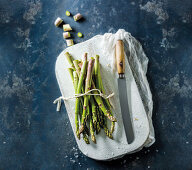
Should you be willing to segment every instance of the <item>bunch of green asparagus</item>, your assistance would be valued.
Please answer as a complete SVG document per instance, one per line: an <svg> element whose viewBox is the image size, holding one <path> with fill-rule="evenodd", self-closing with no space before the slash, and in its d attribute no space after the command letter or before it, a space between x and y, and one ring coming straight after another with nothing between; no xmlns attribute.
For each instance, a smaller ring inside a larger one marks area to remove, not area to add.
<svg viewBox="0 0 192 170"><path fill-rule="evenodd" d="M112 133L114 132L115 125L116 119L112 113L111 105L108 99L106 99L100 96L98 91L95 90L91 92L94 95L85 95L80 97L76 97L75 110L75 116L76 134L78 139L80 139L80 134L82 134L84 141L89 145L89 135L91 136L91 140L96 144L96 136L101 130L103 128L106 135L111 139L113 139ZM105 93L101 77L100 70L99 56L97 55L93 58L87 59L87 53L85 53L83 57L83 61L75 60L72 57L67 51L65 55L70 65L70 68L68 68L74 87L76 95L88 93L92 89L99 89L103 95ZM109 121L110 119L111 126L109 131L108 126Z"/></svg>

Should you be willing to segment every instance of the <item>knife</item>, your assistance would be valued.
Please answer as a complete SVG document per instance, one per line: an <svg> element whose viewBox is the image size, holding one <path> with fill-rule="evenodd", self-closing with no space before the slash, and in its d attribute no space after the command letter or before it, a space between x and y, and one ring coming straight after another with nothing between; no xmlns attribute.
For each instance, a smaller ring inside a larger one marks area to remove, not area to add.
<svg viewBox="0 0 192 170"><path fill-rule="evenodd" d="M115 48L116 61L117 65L117 71L119 75L118 80L118 86L120 103L121 111L124 127L127 140L128 144L132 143L134 140L134 134L131 117L129 110L128 104L127 91L126 81L125 74L125 60L124 49L124 45L122 40L117 40Z"/></svg>

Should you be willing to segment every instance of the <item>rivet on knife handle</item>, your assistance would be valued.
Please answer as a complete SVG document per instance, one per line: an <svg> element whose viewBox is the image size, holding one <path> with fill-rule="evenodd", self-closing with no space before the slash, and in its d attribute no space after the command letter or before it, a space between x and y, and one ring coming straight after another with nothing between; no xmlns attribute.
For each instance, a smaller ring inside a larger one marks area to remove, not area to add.
<svg viewBox="0 0 192 170"><path fill-rule="evenodd" d="M124 49L124 45L122 40L117 40L116 45L116 50L115 48L116 55L117 69L119 76L119 78L124 78L125 76L124 77L125 69L125 60Z"/></svg>

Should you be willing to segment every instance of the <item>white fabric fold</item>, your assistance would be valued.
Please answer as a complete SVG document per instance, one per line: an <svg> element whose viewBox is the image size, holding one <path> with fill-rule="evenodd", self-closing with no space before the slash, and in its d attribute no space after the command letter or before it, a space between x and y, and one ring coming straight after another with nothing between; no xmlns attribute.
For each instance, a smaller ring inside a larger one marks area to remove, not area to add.
<svg viewBox="0 0 192 170"><path fill-rule="evenodd" d="M137 41L128 31L127 33L124 29L120 29L115 33L117 34L108 33L104 34L104 39L103 44L104 50L104 54L105 54L112 57L108 61L111 62L113 72L115 73L116 72L115 53L115 44L117 40L123 40L125 48L125 54L127 58L134 77L140 93L148 118L150 127L150 132L149 136L147 140L143 146L148 147L152 145L155 141L155 135L152 120L153 103L152 96L146 75L147 71L148 63L148 59L139 41Z"/></svg>

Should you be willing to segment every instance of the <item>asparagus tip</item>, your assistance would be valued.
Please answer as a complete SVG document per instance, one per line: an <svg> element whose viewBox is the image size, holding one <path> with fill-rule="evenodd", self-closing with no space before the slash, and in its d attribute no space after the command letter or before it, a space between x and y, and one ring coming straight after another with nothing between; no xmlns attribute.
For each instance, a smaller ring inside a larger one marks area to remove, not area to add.
<svg viewBox="0 0 192 170"><path fill-rule="evenodd" d="M106 116L109 117L107 118L113 122L117 122L116 118L109 114L111 113L109 112L108 111Z"/></svg>
<svg viewBox="0 0 192 170"><path fill-rule="evenodd" d="M86 144L90 144L89 140L86 134L83 134L83 140L84 140Z"/></svg>
<svg viewBox="0 0 192 170"><path fill-rule="evenodd" d="M79 130L76 130L76 134L78 139L80 140L80 135Z"/></svg>
<svg viewBox="0 0 192 170"><path fill-rule="evenodd" d="M112 122L111 125L111 135L114 131L115 127L115 122Z"/></svg>
<svg viewBox="0 0 192 170"><path fill-rule="evenodd" d="M66 52L65 54L66 56L70 56L69 52Z"/></svg>
<svg viewBox="0 0 192 170"><path fill-rule="evenodd" d="M96 134L98 134L101 130L99 122L97 122L96 130Z"/></svg>
<svg viewBox="0 0 192 170"><path fill-rule="evenodd" d="M80 135L83 131L84 129L84 126L82 124L79 130Z"/></svg>
<svg viewBox="0 0 192 170"><path fill-rule="evenodd" d="M111 133L106 126L104 129L106 136L107 136L111 139L113 140L113 137Z"/></svg>
<svg viewBox="0 0 192 170"><path fill-rule="evenodd" d="M96 144L96 139L94 135L91 136L92 141Z"/></svg>
<svg viewBox="0 0 192 170"><path fill-rule="evenodd" d="M96 55L95 58L98 59L99 59L99 55Z"/></svg>

